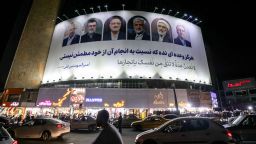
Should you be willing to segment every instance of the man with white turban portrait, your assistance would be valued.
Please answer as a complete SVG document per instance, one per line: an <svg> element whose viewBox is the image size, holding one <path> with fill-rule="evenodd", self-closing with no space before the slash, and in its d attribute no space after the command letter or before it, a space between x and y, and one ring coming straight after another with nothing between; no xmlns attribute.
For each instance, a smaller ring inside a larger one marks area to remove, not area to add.
<svg viewBox="0 0 256 144"><path fill-rule="evenodd" d="M162 19L159 19L157 22L156 26L157 30L157 33L153 33L152 37L152 41L167 42L172 43L173 41L171 34L170 35L171 28L168 22Z"/></svg>

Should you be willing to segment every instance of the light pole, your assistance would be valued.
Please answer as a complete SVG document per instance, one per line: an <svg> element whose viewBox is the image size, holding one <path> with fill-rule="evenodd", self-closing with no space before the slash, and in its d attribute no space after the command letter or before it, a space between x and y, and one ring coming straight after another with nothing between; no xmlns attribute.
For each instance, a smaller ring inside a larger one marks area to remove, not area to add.
<svg viewBox="0 0 256 144"><path fill-rule="evenodd" d="M177 98L175 88L175 83L172 83L172 87L174 94L175 105L176 111L178 115L180 114L178 106Z"/></svg>

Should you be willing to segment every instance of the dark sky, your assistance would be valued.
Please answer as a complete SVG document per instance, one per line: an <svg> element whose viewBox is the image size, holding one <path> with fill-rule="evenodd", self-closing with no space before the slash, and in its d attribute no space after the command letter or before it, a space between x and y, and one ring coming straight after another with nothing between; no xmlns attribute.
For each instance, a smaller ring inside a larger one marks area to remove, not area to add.
<svg viewBox="0 0 256 144"><path fill-rule="evenodd" d="M142 9L149 9L146 11L153 11L155 5L160 8L173 9L174 11L178 10L182 12L190 13L194 16L199 17L203 21L200 25L202 30L206 48L207 50L208 61L210 68L212 64L211 74L216 76L220 81L234 79L252 77L256 77L255 58L256 41L255 39L256 35L255 31L256 27L255 22L254 2L250 0L238 1L231 0L225 1L216 0L212 1L202 0L147 0L147 7L144 3L141 5ZM10 0L1 5L2 23L2 29L0 58L1 57L16 18L20 10L20 6L23 0L18 1ZM78 0L74 0L77 5L78 6L66 5L62 8L60 13L64 12L69 13L68 10L73 10L82 7L89 9L90 6L97 6L97 0L88 0L86 5L82 2ZM109 9L110 11L112 6L112 10L122 3L126 3L126 8L133 10L137 8L132 1L126 0L115 2L107 1L101 1L100 5L102 6L106 3L110 4ZM7 12L4 8L8 8ZM66 0L67 3L70 0Z"/></svg>

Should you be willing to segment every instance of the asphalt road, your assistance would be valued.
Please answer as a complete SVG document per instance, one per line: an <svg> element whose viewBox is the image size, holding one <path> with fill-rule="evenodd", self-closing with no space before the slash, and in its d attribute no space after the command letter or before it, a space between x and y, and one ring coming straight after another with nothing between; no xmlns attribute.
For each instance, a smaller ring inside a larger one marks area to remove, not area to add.
<svg viewBox="0 0 256 144"><path fill-rule="evenodd" d="M89 132L86 130L78 130L76 131L72 131L70 134L64 135L62 139L53 139L47 142L44 142L40 140L28 139L20 139L18 140L19 144L56 144L92 144L92 143L96 138L98 136L99 132ZM134 144L134 141L137 134L141 132L136 132L131 129L123 129L122 137L124 142L124 144Z"/></svg>

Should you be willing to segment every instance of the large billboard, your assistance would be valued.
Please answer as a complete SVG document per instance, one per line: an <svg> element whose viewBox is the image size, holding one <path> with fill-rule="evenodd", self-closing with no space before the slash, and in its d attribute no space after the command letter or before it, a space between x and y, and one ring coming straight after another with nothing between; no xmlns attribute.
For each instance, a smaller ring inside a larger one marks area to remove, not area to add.
<svg viewBox="0 0 256 144"><path fill-rule="evenodd" d="M199 27L187 21L167 15L136 11L115 11L109 12L94 13L89 15L82 15L62 22L56 25L52 40L42 83L74 80L93 79L124 79L128 78L159 79L169 79L185 81L211 83L210 75L201 30Z"/></svg>

